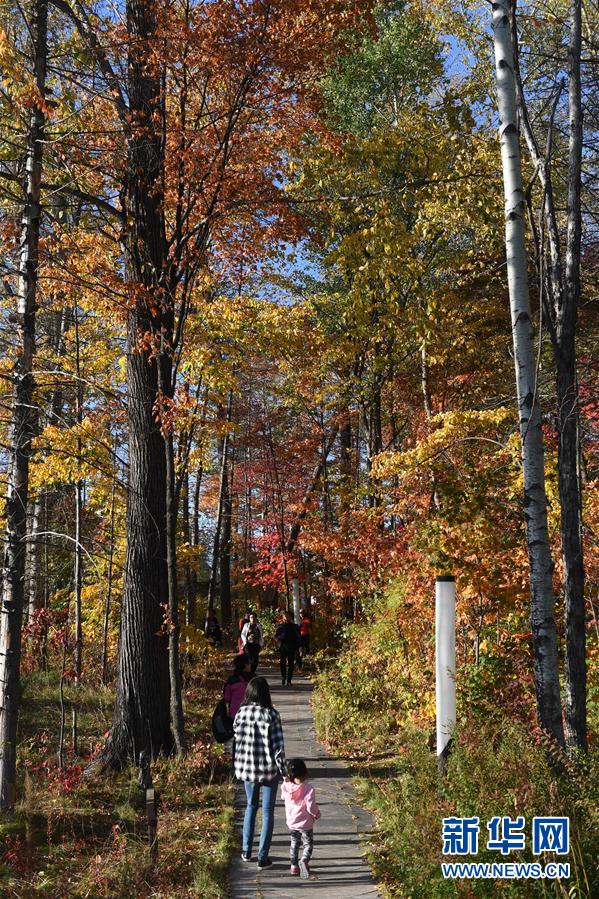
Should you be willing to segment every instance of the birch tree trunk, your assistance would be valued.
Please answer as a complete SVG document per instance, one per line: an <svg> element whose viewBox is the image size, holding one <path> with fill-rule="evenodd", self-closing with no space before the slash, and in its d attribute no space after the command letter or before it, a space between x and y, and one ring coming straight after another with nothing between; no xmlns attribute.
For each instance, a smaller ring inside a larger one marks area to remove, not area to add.
<svg viewBox="0 0 599 899"><path fill-rule="evenodd" d="M20 683L21 637L24 597L29 465L34 424L32 363L35 346L35 314L38 277L42 164L45 117L42 103L33 103L29 120L18 280L17 339L13 377L9 464L6 503L6 525L2 587L2 612L0 624L0 809L7 810L14 804L16 779L16 754ZM31 20L29 24L36 86L41 96L45 93L47 57L47 0L33 0Z"/></svg>
<svg viewBox="0 0 599 899"><path fill-rule="evenodd" d="M25 615L27 620L31 619L40 604L39 599L40 595L39 582L39 540L38 535L41 516L43 493L40 490L29 504L30 510L28 516L26 556L26 587Z"/></svg>
<svg viewBox="0 0 599 899"><path fill-rule="evenodd" d="M559 683L555 603L552 582L553 565L548 536L541 415L537 392L532 323L529 304L527 260L525 240L525 198L522 182L520 153L516 111L513 55L507 0L492 3L493 28L506 218L506 255L521 439L524 492L523 502L528 549L531 593L531 623L534 657L534 675L538 715L541 726L560 744L564 745L564 736Z"/></svg>

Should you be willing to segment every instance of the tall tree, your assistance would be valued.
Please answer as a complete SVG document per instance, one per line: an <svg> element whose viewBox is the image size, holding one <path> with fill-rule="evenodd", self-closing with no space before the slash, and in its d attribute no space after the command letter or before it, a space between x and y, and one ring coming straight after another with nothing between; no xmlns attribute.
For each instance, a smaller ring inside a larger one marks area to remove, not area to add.
<svg viewBox="0 0 599 899"><path fill-rule="evenodd" d="M164 218L164 146L162 126L165 113L160 69L152 59L159 41L158 4L152 0L127 0L126 9L128 38L127 79L131 128L127 143L127 167L124 180L125 223L123 237L131 294L131 307L127 320L127 370L129 442L129 488L127 514L127 546L124 577L117 687L113 724L101 760L117 767L146 750L151 756L172 750L173 742L170 724L170 691L168 657L168 637L164 625L164 613L168 606L166 526L166 454L156 412L159 395L159 375L156 355L163 341L169 343L169 335L161 332L170 325L161 283L166 253Z"/></svg>
<svg viewBox="0 0 599 899"><path fill-rule="evenodd" d="M48 8L46 0L34 0L30 7L29 31L35 88L28 124L26 147L26 170L23 188L23 206L18 277L16 324L17 332L13 372L9 474L6 501L6 532L2 584L2 612L0 624L0 809L10 808L15 801L16 750L20 681L21 640L25 577L27 513L31 442L35 425L33 410L33 380L32 369L35 344L35 319L38 279L43 149L45 121L45 91L48 53L47 36Z"/></svg>
<svg viewBox="0 0 599 899"><path fill-rule="evenodd" d="M565 686L566 734L568 743L583 750L587 748L586 719L586 637L579 430L579 409L576 342L577 322L581 291L580 265L582 225L581 202L583 135L581 68L582 27L581 0L573 0L569 5L569 23L566 61L552 60L552 65L559 68L553 73L552 112L547 122L544 140L533 127L530 106L525 94L520 67L516 4L513 0L510 6L512 35L515 53L516 90L520 120L528 151L541 182L540 218L543 223L543 237L535 230L538 257L542 260L540 292L544 305L554 354L558 441L558 472L565 623ZM567 154L563 164L567 195L560 197L562 179L555 177L556 113L563 91L563 69L567 77ZM559 207L566 201L565 229L561 229Z"/></svg>
<svg viewBox="0 0 599 899"><path fill-rule="evenodd" d="M493 4L493 30L505 203L505 240L521 442L524 489L523 499L529 559L531 598L531 621L534 657L534 674L538 715L541 726L560 744L564 743L558 664L555 601L552 582L553 564L548 534L543 441L528 287L528 274L525 235L526 200L523 187L516 107L513 48L510 30L508 0L497 0Z"/></svg>
<svg viewBox="0 0 599 899"><path fill-rule="evenodd" d="M124 79L110 43L121 27L109 15L93 18L84 4L53 0L72 23L106 92L99 98L95 78L88 79L91 106L97 102L101 116L106 114L106 96L112 97L119 117L105 170L117 173L96 180L91 166L81 174L77 194L98 211L117 213L107 193L118 193L123 204L121 244L126 258L118 263L126 272L129 501L117 692L113 725L101 761L117 766L146 748L153 753L171 750L173 740L168 726L169 688L165 611L175 592L168 589L167 567L169 504L166 497L167 471L164 412L173 400L192 296L206 268L209 248L221 264L235 269L241 261L262 251L260 234L267 214L273 234L280 231L286 215L292 223L278 178L283 139L297 142L313 112L311 86L315 58L337 46L366 5L319 0L306 11L290 0L275 11L270 3L250 2L241 8L234 0L165 6L154 0L129 0L125 5L127 28L127 61ZM84 187L91 178L95 195ZM124 177L118 168L125 156Z"/></svg>

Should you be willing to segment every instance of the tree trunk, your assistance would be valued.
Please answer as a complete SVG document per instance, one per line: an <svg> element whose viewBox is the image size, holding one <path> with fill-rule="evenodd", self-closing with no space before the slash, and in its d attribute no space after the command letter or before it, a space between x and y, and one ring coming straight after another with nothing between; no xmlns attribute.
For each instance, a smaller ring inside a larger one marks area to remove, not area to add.
<svg viewBox="0 0 599 899"><path fill-rule="evenodd" d="M421 387L423 398L423 407L427 421L429 425L432 417L432 407L430 394L429 371L426 343L423 341L421 348ZM431 500L436 510L440 510L441 506L434 469L431 465L429 477L431 484Z"/></svg>
<svg viewBox="0 0 599 899"><path fill-rule="evenodd" d="M557 643L552 575L553 567L548 535L544 467L544 457L533 345L533 330L529 306L527 262L525 240L525 199L522 182L519 141L516 113L513 54L507 0L497 0L493 5L493 27L500 126L500 136L506 210L506 254L521 438L524 485L524 508L529 560L531 595L531 622L534 656L534 674L538 715L541 726L559 743L563 745L564 737L559 685Z"/></svg>
<svg viewBox="0 0 599 899"><path fill-rule="evenodd" d="M216 525L213 543L211 573L208 591L206 618L206 625L215 607L217 577L219 566L222 520L223 516L225 488L227 479L228 452L230 435L228 428L221 442L221 465ZM231 390L229 394L226 422L227 426L231 423L233 394Z"/></svg>
<svg viewBox="0 0 599 899"><path fill-rule="evenodd" d="M82 523L84 482L79 478L75 485L75 528L74 571L74 630L75 634L74 651L74 682L76 688L80 687L82 668L82 587L83 575L82 552ZM78 310L75 305L74 314L75 348L76 354L76 406L75 410L76 426L79 428L83 419L83 396L81 376ZM77 705L72 708L72 752L76 755L78 742ZM77 439L77 461L81 463L82 453L82 441L79 433Z"/></svg>
<svg viewBox="0 0 599 899"><path fill-rule="evenodd" d="M338 434L339 428L336 424L332 430L321 454L313 470L311 480L305 492L303 497L300 511L294 523L290 529L289 537L285 549L288 557L294 550L300 534L302 525L308 511L310 501L322 475L327 460Z"/></svg>
<svg viewBox="0 0 599 899"><path fill-rule="evenodd" d="M166 403L174 396L172 360L165 342L164 328L160 336L161 350L157 360L159 395L158 408L164 445L166 482L165 526L168 600L168 649L170 692L170 721L177 754L181 755L186 751L179 654L179 608L178 601L176 539L177 535L178 504L172 424Z"/></svg>
<svg viewBox="0 0 599 899"><path fill-rule="evenodd" d="M177 508L175 498L175 476L174 453L172 431L164 435L166 459L166 526L168 597L169 622L168 626L169 636L170 719L177 754L181 755L186 751L179 654L179 614L177 584L176 539Z"/></svg>
<svg viewBox="0 0 599 899"><path fill-rule="evenodd" d="M563 558L566 642L565 665L565 693L566 733L568 745L587 751L586 694L586 645L581 495L578 399L576 363L576 336L577 314L580 296L581 210L581 175L583 132L583 119L581 97L581 0L573 0L571 7L571 25L568 55L569 67L569 122L568 189L566 252L562 304L556 315L557 350L556 354L557 394L559 440L558 472L561 518L561 537Z"/></svg>
<svg viewBox="0 0 599 899"><path fill-rule="evenodd" d="M351 476L352 471L351 462L352 437L351 422L351 414L348 407L344 412L344 419L342 424L339 429L340 457L340 472L343 480L343 484L347 484Z"/></svg>
<svg viewBox="0 0 599 899"><path fill-rule="evenodd" d="M103 635L101 665L101 672L102 684L107 685L108 638L113 580L114 547L115 527L116 486L117 478L117 462L116 447L116 439L113 454L113 468L111 492L110 519L107 580L103 624Z"/></svg>
<svg viewBox="0 0 599 899"><path fill-rule="evenodd" d="M49 576L49 542L48 538L49 522L48 491L44 489L44 551L43 592L43 608L47 613L49 606L50 589ZM47 667L48 622L46 616L43 626L40 654L40 668L45 671Z"/></svg>
<svg viewBox="0 0 599 899"><path fill-rule="evenodd" d="M40 194L45 117L42 103L35 102L31 109L27 139L27 151L18 281L17 338L14 368L10 436L10 452L6 501L6 528L2 590L2 613L0 625L0 809L8 810L15 800L17 731L20 685L21 635L24 595L29 467L34 420L32 409L33 389L32 362L34 353L36 296L38 277L40 223ZM47 0L33 0L30 28L36 86L42 98L45 92L47 53Z"/></svg>
<svg viewBox="0 0 599 899"><path fill-rule="evenodd" d="M546 304L555 362L558 441L558 483L561 519L561 543L564 574L564 598L566 645L565 683L566 693L566 733L568 744L586 751L586 648L582 522L582 486L580 476L580 460L576 344L577 311L580 299L581 207L581 181L583 126L581 92L581 1L572 0L568 64L568 96L569 118L567 225L564 253L560 236L551 169L553 114L549 120L545 154L541 154L538 141L532 128L519 69L515 3L511 8L511 25L515 48L515 67L518 107L528 149L543 189L542 209L549 248L539 246L539 253L545 257L545 277L539 291L546 290L549 300ZM556 89L553 104L555 112L562 88L561 82Z"/></svg>
<svg viewBox="0 0 599 899"><path fill-rule="evenodd" d="M191 546L190 510L189 483L189 472L188 465L182 475L181 501L182 509L182 534L183 542L189 549ZM184 570L185 590L185 608L184 620L187 625L192 624L194 616L190 613L195 612L194 606L195 600L195 587L193 575L193 569L188 558L185 564Z"/></svg>
<svg viewBox="0 0 599 899"><path fill-rule="evenodd" d="M156 417L158 394L158 367L155 354L164 336L164 290L160 283L166 256L163 216L162 182L164 165L164 149L159 124L165 115L160 73L149 60L159 41L156 0L128 0L126 8L129 40L128 65L129 100L132 126L124 188L126 223L123 238L131 284L132 307L127 320L127 353L129 488L127 511L127 536L115 709L111 731L99 762L120 768L127 760L137 761L142 750L153 756L174 748L170 725L170 697L168 643L164 614L168 606L166 519L166 458L164 442Z"/></svg>
<svg viewBox="0 0 599 899"><path fill-rule="evenodd" d="M40 548L40 541L37 535L42 511L42 502L46 494L39 490L30 506L27 547L27 615L28 619L40 605L40 580L38 575ZM51 313L51 321L55 326L52 330L51 346L59 357L64 357L66 350L64 339L64 334L69 325L70 316L66 308L58 312ZM60 382L55 384L46 403L43 417L46 423L54 424L61 418L64 401L64 391ZM47 537L44 537L44 545L47 545ZM55 363L57 369L60 363ZM44 529L47 530L47 522Z"/></svg>
<svg viewBox="0 0 599 899"><path fill-rule="evenodd" d="M220 551L220 588L221 610L221 623L224 628L231 624L231 544L232 522L232 485L235 461L233 446L230 477L225 469L224 476L223 495L222 531Z"/></svg>
<svg viewBox="0 0 599 899"><path fill-rule="evenodd" d="M31 618L40 605L39 599L40 595L38 571L39 564L39 540L38 536L42 507L43 494L39 490L30 506L30 511L28 515L26 558L26 580L27 586L26 613L27 619Z"/></svg>
<svg viewBox="0 0 599 899"><path fill-rule="evenodd" d="M82 663L82 587L83 575L82 552L82 536L83 482L79 479L75 485L75 528L74 535L75 543L73 577L74 597L74 686L79 689L81 683ZM77 698L72 709L72 754L77 755L78 733L78 721Z"/></svg>
<svg viewBox="0 0 599 899"><path fill-rule="evenodd" d="M201 484L203 475L203 466L196 473L194 485L191 530L193 545L196 550L200 543L200 529L199 525ZM186 613L186 624L196 624L196 604L199 587L199 575L194 566L191 571L191 588L190 603Z"/></svg>
<svg viewBox="0 0 599 899"><path fill-rule="evenodd" d="M371 474L373 458L381 452L382 448L381 394L382 386L380 374L376 372L369 407L365 416L365 423L367 427L368 441L368 449L367 468L369 489L368 490L368 503L371 508L378 508L381 504L381 499L378 487L374 484Z"/></svg>

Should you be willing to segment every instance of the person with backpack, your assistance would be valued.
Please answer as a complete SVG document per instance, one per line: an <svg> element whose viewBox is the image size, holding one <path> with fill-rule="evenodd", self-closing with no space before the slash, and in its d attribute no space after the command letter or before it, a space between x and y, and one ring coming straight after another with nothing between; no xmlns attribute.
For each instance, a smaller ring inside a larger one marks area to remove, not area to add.
<svg viewBox="0 0 599 899"><path fill-rule="evenodd" d="M258 622L257 617L255 612L250 612L248 621L242 629L241 638L244 652L250 657L252 665L252 675L254 675L258 666L260 652L264 645L264 639L262 629Z"/></svg>
<svg viewBox="0 0 599 899"><path fill-rule="evenodd" d="M227 752L232 755L234 750L233 743L233 723L235 716L243 701L247 686L252 677L251 668L251 660L247 654L239 654L234 659L233 665L234 669L232 674L225 683L223 687L223 695L215 707L212 717L212 731L217 742L223 743Z"/></svg>
<svg viewBox="0 0 599 899"><path fill-rule="evenodd" d="M259 804L262 797L262 821L257 862L259 870L270 867L273 861L268 857L274 826L274 812L279 782L286 773L286 764L283 733L279 712L273 708L269 686L265 677L253 677L247 687L245 697L234 721L235 750L234 767L235 775L244 785L247 803L244 816L241 859L245 862L251 862L255 823Z"/></svg>
<svg viewBox="0 0 599 899"><path fill-rule="evenodd" d="M283 686L287 685L291 685L294 668L296 654L300 640L298 630L295 625L291 613L288 611L283 614L282 621L277 628L275 634L275 638L279 652L280 660L280 669Z"/></svg>
<svg viewBox="0 0 599 899"><path fill-rule="evenodd" d="M234 660L234 669L233 673L226 682L223 689L223 697L227 705L230 718L233 720L243 701L247 686L252 677L251 668L251 659L247 654L243 653L236 656Z"/></svg>

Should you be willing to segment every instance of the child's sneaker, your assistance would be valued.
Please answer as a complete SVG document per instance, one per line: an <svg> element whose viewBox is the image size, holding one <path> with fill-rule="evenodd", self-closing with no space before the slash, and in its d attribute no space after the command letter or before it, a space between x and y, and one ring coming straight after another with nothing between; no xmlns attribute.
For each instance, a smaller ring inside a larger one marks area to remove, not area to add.
<svg viewBox="0 0 599 899"><path fill-rule="evenodd" d="M300 876L305 879L309 878L310 871L309 867L309 863L307 859L302 858L299 862L299 866Z"/></svg>
<svg viewBox="0 0 599 899"><path fill-rule="evenodd" d="M300 872L300 869L298 865L291 864L290 869L290 874L295 876L299 876Z"/></svg>

